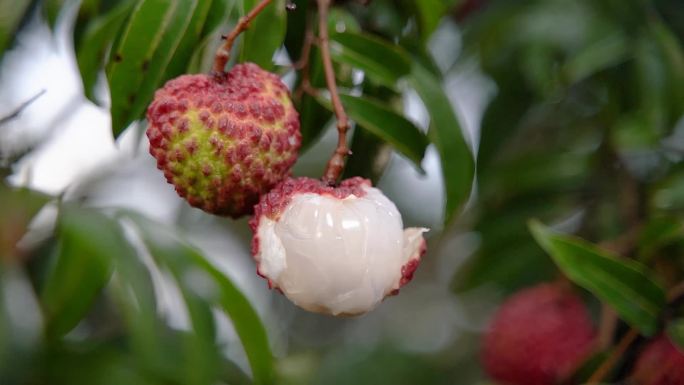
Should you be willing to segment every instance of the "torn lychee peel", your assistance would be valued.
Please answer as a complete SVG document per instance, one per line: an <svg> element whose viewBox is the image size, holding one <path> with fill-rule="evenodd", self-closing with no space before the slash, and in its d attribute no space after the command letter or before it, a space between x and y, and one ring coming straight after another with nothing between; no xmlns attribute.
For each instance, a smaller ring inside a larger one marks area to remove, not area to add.
<svg viewBox="0 0 684 385"><path fill-rule="evenodd" d="M394 204L368 181L360 178L344 181L338 189L308 178L288 179L260 200L251 224L254 231L253 250L259 273L297 305L307 310L335 315L351 315L365 313L379 304L384 297L395 292L410 280L425 249L425 243L422 234L428 229L416 228L403 230L401 217Z"/></svg>

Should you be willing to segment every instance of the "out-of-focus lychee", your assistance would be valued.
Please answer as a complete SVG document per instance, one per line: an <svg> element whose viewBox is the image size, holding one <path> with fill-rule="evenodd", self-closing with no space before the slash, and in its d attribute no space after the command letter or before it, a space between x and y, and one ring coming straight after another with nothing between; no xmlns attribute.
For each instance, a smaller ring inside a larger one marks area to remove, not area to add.
<svg viewBox="0 0 684 385"><path fill-rule="evenodd" d="M174 185L177 192L193 206L214 214L236 217L250 213L259 196L287 177L296 159L301 140L298 115L291 102L288 89L277 76L262 69L254 64L237 64L226 75L184 75L170 81L157 92L147 112L150 153L157 159L157 167L163 171L168 182Z"/></svg>
<svg viewBox="0 0 684 385"><path fill-rule="evenodd" d="M640 354L637 360L632 373L632 382L636 385L684 385L684 352L678 350L666 336L661 335L647 345Z"/></svg>
<svg viewBox="0 0 684 385"><path fill-rule="evenodd" d="M484 337L482 353L483 366L490 377L503 384L514 385L553 385L571 373L592 350L595 336L595 328L584 304L571 288L560 284L545 283L517 292L505 301L495 315Z"/></svg>
<svg viewBox="0 0 684 385"><path fill-rule="evenodd" d="M428 230L423 228L403 228L401 216L394 204L379 190L372 187L370 181L360 178L347 179L337 187L331 187L320 181L308 178L297 178L286 180L260 199L250 224L254 233L252 251L258 266L258 273L268 280L270 287L278 289L298 306L310 311L335 315L355 315L367 312L377 306L387 295L396 294L400 288L411 280L426 247L422 234Z"/></svg>

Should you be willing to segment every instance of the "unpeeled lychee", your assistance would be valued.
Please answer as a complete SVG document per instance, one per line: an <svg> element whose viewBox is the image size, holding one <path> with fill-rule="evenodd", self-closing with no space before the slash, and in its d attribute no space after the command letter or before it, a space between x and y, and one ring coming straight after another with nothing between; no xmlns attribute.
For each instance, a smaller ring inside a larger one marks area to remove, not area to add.
<svg viewBox="0 0 684 385"><path fill-rule="evenodd" d="M147 133L150 143L150 153L157 159L157 167L163 171L168 182L174 185L177 192L193 206L214 214L236 217L250 213L259 196L289 175L290 168L294 164L301 141L298 116L290 99L288 90L279 78L254 64L237 64L225 75L184 75L170 81L157 92L147 112L148 126Z"/></svg>
<svg viewBox="0 0 684 385"><path fill-rule="evenodd" d="M684 353L676 347L673 344L665 335L658 337L647 345L640 354L637 360L632 373L632 382L636 385L684 385Z"/></svg>
<svg viewBox="0 0 684 385"><path fill-rule="evenodd" d="M335 315L357 315L373 309L388 295L396 294L401 287L410 281L426 248L423 236L424 228L403 228L401 216L394 204L367 180L360 178L352 178L344 181L337 187L331 187L320 181L308 178L297 178L286 180L260 199L250 224L254 233L252 250L259 274L268 280L270 287L278 289L298 306L310 311Z"/></svg>
<svg viewBox="0 0 684 385"><path fill-rule="evenodd" d="M482 355L484 367L489 376L503 384L514 385L553 385L571 373L592 350L595 333L595 329L585 306L579 297L568 286L544 283L518 292L505 301L494 316L489 328L484 337Z"/></svg>

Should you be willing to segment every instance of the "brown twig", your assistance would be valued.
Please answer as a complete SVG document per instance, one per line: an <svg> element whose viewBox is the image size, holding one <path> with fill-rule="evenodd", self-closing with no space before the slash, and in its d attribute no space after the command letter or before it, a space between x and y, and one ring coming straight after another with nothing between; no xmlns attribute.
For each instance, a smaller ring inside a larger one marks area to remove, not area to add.
<svg viewBox="0 0 684 385"><path fill-rule="evenodd" d="M608 304L602 304L601 309L600 322L597 340L599 349L604 350L608 349L611 345L613 341L613 337L617 328L618 318L614 310Z"/></svg>
<svg viewBox="0 0 684 385"><path fill-rule="evenodd" d="M248 14L240 18L237 24L229 34L225 36L225 42L217 50L215 57L213 68L213 73L217 75L221 75L225 73L225 67L230 58L230 53L235 40L241 33L248 29L251 22L272 0L261 0L253 9L248 12Z"/></svg>
<svg viewBox="0 0 684 385"><path fill-rule="evenodd" d="M300 99L304 93L313 88L310 81L310 63L309 65L311 51L315 38L313 30L312 15L311 13L307 13L304 40L299 60L294 64L294 68L300 72L302 79L297 89L294 93L295 98Z"/></svg>
<svg viewBox="0 0 684 385"><path fill-rule="evenodd" d="M632 328L621 338L618 344L607 358L592 375L585 384L591 384L600 383L609 373L624 354L629 347L636 339L639 335L638 329Z"/></svg>
<svg viewBox="0 0 684 385"><path fill-rule="evenodd" d="M20 105L13 111L7 115L0 118L0 126L18 117L27 107L44 94L46 93L45 88L38 92L38 93L31 97Z"/></svg>
<svg viewBox="0 0 684 385"><path fill-rule="evenodd" d="M347 116L338 94L334 71L330 54L328 30L328 12L331 0L317 0L319 17L319 42L324 69L327 87L330 92L331 99L335 115L337 120L338 142L336 149L327 164L323 177L323 181L331 185L336 183L344 168L346 158L350 153L346 140L346 134L349 125Z"/></svg>

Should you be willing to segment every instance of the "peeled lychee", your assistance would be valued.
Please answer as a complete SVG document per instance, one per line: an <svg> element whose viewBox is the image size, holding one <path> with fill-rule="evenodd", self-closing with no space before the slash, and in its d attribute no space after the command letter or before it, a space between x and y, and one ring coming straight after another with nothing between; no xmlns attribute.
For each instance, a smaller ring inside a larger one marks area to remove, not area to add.
<svg viewBox="0 0 684 385"><path fill-rule="evenodd" d="M250 224L254 233L252 251L257 264L257 273L267 279L270 287L278 289L295 304L309 311L335 315L355 315L367 312L377 306L387 295L396 294L400 288L411 280L426 247L422 234L428 230L423 228L403 228L401 216L394 204L379 190L372 187L370 181L358 177L345 180L337 187L331 187L320 181L308 178L287 179L261 198Z"/></svg>
<svg viewBox="0 0 684 385"><path fill-rule="evenodd" d="M659 336L645 347L637 360L632 373L632 382L636 385L684 385L684 353L676 347L673 344L666 336Z"/></svg>
<svg viewBox="0 0 684 385"><path fill-rule="evenodd" d="M181 76L168 82L157 92L147 112L150 153L157 159L157 167L163 171L168 182L174 185L177 193L193 206L214 214L236 217L250 213L261 195L288 176L291 167L296 160L301 140L298 115L290 99L288 89L276 75L263 70L254 63L237 64L225 75L212 76L202 74Z"/></svg>
<svg viewBox="0 0 684 385"><path fill-rule="evenodd" d="M546 283L522 290L513 295L504 302L495 315L484 337L482 355L484 367L489 376L502 384L515 385L553 385L571 373L592 350L595 336L595 328L584 304L571 288L563 285Z"/></svg>

